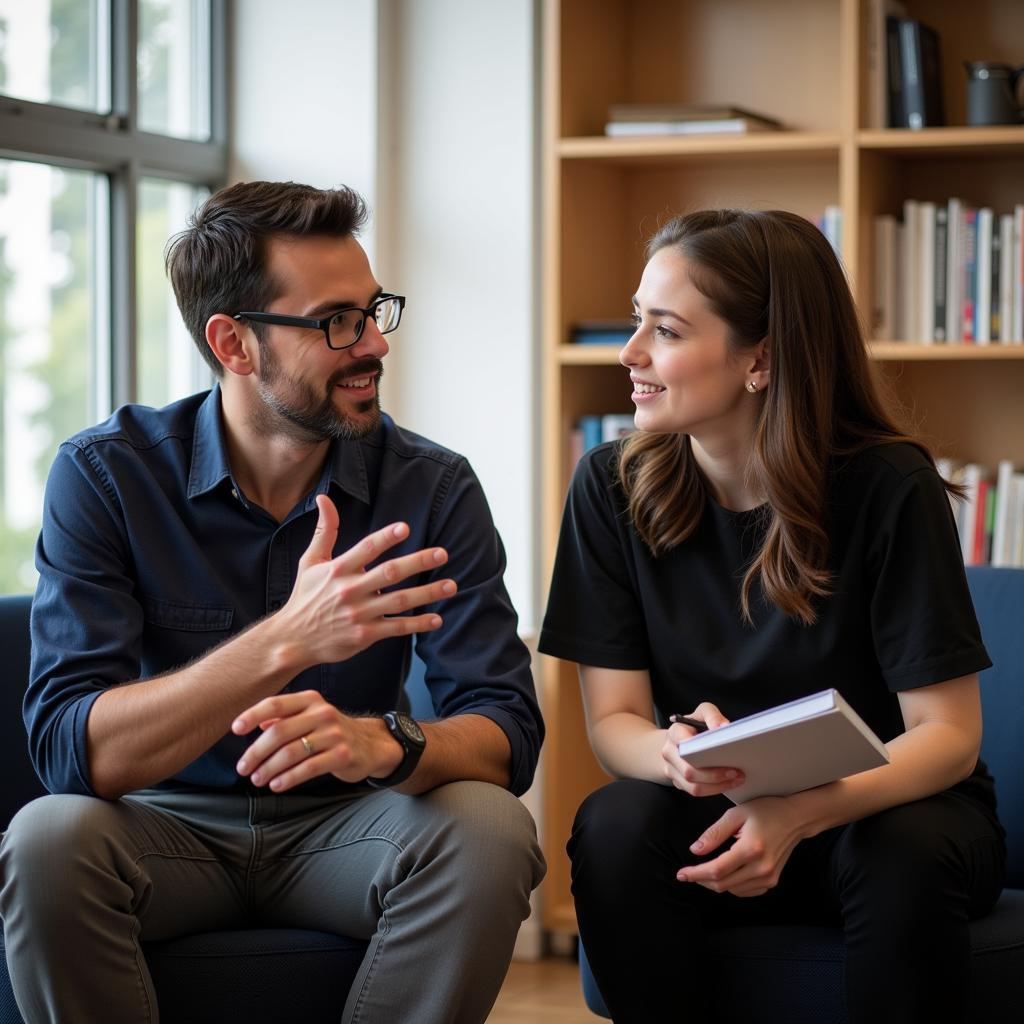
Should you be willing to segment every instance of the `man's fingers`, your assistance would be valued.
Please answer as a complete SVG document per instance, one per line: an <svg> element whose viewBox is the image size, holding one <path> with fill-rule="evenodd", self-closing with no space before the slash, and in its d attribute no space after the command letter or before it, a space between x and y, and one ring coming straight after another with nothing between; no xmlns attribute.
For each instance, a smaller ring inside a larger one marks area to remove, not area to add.
<svg viewBox="0 0 1024 1024"><path fill-rule="evenodd" d="M376 560L387 550L406 539L410 533L408 525L400 522L391 524L368 535L352 547L335 558L335 565L341 573L355 573L363 571L365 566Z"/></svg>
<svg viewBox="0 0 1024 1024"><path fill-rule="evenodd" d="M315 497L319 513L313 536L299 564L314 564L329 561L333 558L333 551L337 538L339 523L339 517L336 507L329 497L321 494Z"/></svg>
<svg viewBox="0 0 1024 1024"><path fill-rule="evenodd" d="M419 586L397 589L373 598L367 602L367 613L370 618L401 615L412 610L452 597L457 591L457 586L453 580L446 579Z"/></svg>

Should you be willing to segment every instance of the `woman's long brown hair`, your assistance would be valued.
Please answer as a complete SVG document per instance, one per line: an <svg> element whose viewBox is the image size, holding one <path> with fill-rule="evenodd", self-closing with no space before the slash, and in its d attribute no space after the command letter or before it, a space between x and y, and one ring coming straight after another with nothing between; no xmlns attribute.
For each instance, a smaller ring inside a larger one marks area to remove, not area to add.
<svg viewBox="0 0 1024 1024"><path fill-rule="evenodd" d="M687 260L691 279L729 329L729 344L737 355L766 339L772 372L761 402L748 469L749 483L766 501L767 528L763 545L745 572L741 592L741 614L749 624L752 586L759 579L765 598L805 625L817 621L816 601L830 594L829 540L824 519L829 459L878 443L912 443L933 461L923 442L900 429L876 390L857 314L842 268L823 234L807 220L785 211L712 210L689 214L668 222L649 240L647 256L671 245ZM617 466L635 528L656 557L676 547L694 532L704 509L707 485L697 465L687 434L637 432L624 441Z"/></svg>

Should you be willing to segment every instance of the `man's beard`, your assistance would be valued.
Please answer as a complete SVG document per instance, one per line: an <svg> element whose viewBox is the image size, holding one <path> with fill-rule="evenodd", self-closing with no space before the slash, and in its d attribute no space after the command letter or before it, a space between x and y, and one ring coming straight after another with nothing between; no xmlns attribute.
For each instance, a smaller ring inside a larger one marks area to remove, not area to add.
<svg viewBox="0 0 1024 1024"><path fill-rule="evenodd" d="M357 440L370 434L380 423L379 383L384 370L380 360L369 358L352 364L344 372L333 375L327 382L325 395L319 396L311 383L292 378L286 378L268 345L260 345L261 367L257 391L265 404L254 415L256 429L265 435L284 434L301 443L313 443L325 440ZM374 377L376 385L374 397L356 405L357 417L352 417L334 405L334 390L342 379L356 379L360 377ZM282 382L287 386L288 398L274 387Z"/></svg>

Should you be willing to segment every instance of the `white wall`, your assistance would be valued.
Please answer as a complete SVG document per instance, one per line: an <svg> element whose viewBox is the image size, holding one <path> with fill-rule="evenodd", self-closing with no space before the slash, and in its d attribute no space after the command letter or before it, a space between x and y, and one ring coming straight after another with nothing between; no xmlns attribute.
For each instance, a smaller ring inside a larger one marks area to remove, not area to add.
<svg viewBox="0 0 1024 1024"><path fill-rule="evenodd" d="M377 29L378 0L242 0L233 5L232 149L231 180L293 180L323 188L345 183L360 192L374 209L377 204L378 159L377 154L378 91ZM376 226L374 222L362 240L373 261L376 247Z"/></svg>
<svg viewBox="0 0 1024 1024"><path fill-rule="evenodd" d="M530 0L246 0L235 5L233 179L295 179L323 187L343 182L363 192L374 210L373 226L364 240L381 284L409 296L406 317L393 343L383 387L384 405L400 423L468 456L482 481L510 558L506 580L525 632L536 628L537 493L535 422L540 410L535 366L537 217L536 212L536 1Z"/></svg>
<svg viewBox="0 0 1024 1024"><path fill-rule="evenodd" d="M407 317L393 347L394 364L386 381L388 402L405 425L467 455L481 479L510 558L506 580L525 631L535 628L536 504L535 421L540 410L535 368L536 293L534 264L536 251L535 8L533 0L389 0L381 6L382 53L391 55L382 69L391 116L382 141L380 245L389 285L409 295Z"/></svg>

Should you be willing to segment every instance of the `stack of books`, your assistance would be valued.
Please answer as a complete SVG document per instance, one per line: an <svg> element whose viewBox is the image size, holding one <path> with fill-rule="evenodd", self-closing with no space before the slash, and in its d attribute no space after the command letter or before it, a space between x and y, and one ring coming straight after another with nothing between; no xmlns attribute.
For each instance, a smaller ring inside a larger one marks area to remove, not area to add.
<svg viewBox="0 0 1024 1024"><path fill-rule="evenodd" d="M577 421L570 434L569 459L568 468L570 477L579 459L585 452L598 445L610 441L614 441L626 436L635 430L634 413L610 414L600 415L585 415Z"/></svg>
<svg viewBox="0 0 1024 1024"><path fill-rule="evenodd" d="M1012 212L997 213L990 207L974 207L956 197L940 203L907 199L903 205L902 222L887 214L875 217L873 335L876 340L907 340L927 343L1024 344L1024 203L1016 204Z"/></svg>
<svg viewBox="0 0 1024 1024"><path fill-rule="evenodd" d="M782 124L774 118L736 106L721 106L698 104L619 104L610 106L605 130L606 135L616 137L663 135L731 134L782 129Z"/></svg>
<svg viewBox="0 0 1024 1024"><path fill-rule="evenodd" d="M1024 471L1018 471L1011 460L1001 460L994 475L988 467L974 463L959 464L947 459L940 459L937 463L940 474L945 478L964 487L967 498L963 501L951 499L958 530L965 565L988 565L1007 568L1024 568Z"/></svg>
<svg viewBox="0 0 1024 1024"><path fill-rule="evenodd" d="M635 332L635 326L631 320L620 318L609 318L607 319L591 319L577 322L572 325L570 332L570 342L577 344L598 344L623 346Z"/></svg>

